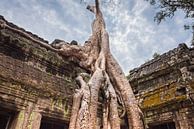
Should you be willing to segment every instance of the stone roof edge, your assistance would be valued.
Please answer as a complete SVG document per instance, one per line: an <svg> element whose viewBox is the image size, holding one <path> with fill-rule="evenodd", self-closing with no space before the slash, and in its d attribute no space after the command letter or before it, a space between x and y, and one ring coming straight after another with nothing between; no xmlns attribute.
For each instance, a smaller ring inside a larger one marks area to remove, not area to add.
<svg viewBox="0 0 194 129"><path fill-rule="evenodd" d="M3 22L7 25L11 27L21 31L28 34L32 37L40 41L48 44L49 42L46 40L42 38L37 35L32 33L33 32L27 31L23 28L20 27L16 25L11 22L7 21L1 14L0 16L0 24L4 23Z"/></svg>
<svg viewBox="0 0 194 129"><path fill-rule="evenodd" d="M129 71L129 75L135 72L141 71L142 69L153 64L161 59L165 57L168 57L166 56L171 54L170 53L177 51L179 49L185 49L189 50L194 48L190 48L184 43L182 43L178 45L178 47L168 51L169 52L166 52L159 56L153 59L152 59L145 63L141 65L140 66L133 69Z"/></svg>
<svg viewBox="0 0 194 129"><path fill-rule="evenodd" d="M12 31L30 40L35 43L36 43L42 47L46 48L46 49L56 52L58 52L58 50L52 47L47 40L45 40L37 35L25 30L25 29L22 28L12 23L7 21L1 14L0 16L0 30L5 29L11 30Z"/></svg>

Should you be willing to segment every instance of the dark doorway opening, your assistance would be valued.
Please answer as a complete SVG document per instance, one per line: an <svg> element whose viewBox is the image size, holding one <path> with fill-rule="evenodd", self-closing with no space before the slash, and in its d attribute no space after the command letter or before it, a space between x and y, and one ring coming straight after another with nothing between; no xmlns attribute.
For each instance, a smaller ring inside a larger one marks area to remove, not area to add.
<svg viewBox="0 0 194 129"><path fill-rule="evenodd" d="M123 129L128 129L129 128L128 121L126 113L125 115L122 119L121 121L121 125L120 128Z"/></svg>
<svg viewBox="0 0 194 129"><path fill-rule="evenodd" d="M0 129L9 129L10 128L13 121L14 115L15 117L15 112L4 108L0 108Z"/></svg>
<svg viewBox="0 0 194 129"><path fill-rule="evenodd" d="M63 121L58 120L45 117L42 117L40 129L68 129L68 124Z"/></svg>
<svg viewBox="0 0 194 129"><path fill-rule="evenodd" d="M154 125L149 125L149 129L176 129L175 124L174 122L167 122L169 123L165 123Z"/></svg>

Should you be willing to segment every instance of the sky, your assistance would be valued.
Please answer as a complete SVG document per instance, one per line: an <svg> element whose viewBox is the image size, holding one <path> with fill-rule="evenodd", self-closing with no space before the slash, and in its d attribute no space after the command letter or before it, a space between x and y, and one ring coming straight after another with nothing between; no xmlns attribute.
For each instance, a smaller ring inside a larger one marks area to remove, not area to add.
<svg viewBox="0 0 194 129"><path fill-rule="evenodd" d="M164 21L159 25L154 21L154 17L157 9L144 0L115 0L115 4L109 4L105 3L102 5L102 9L104 16L106 24L107 30L109 32L111 51L126 74L132 69L137 67L149 60L152 59L153 54L156 52L160 54L164 53L176 47L181 43L186 43L189 47L192 35L191 30L185 31L183 26L190 21L186 19L185 20L184 15L181 11L177 12L173 19L168 19ZM55 39L61 39L70 42L75 39L81 46L88 39L91 34L91 24L94 18L93 14L86 10L86 3L80 3L80 0L0 0L0 15L2 15L9 21L47 40L51 43ZM85 0L87 4L93 4L92 0Z"/></svg>

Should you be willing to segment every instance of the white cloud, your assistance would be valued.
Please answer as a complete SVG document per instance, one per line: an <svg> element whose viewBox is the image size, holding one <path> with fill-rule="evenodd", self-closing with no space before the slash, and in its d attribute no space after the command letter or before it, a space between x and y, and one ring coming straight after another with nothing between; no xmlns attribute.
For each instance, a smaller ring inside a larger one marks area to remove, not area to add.
<svg viewBox="0 0 194 129"><path fill-rule="evenodd" d="M122 1L120 5L113 9L111 8L105 8L104 11L105 14L109 23L111 23L109 30L112 50L117 59L120 63L126 74L130 69L131 69L138 66L143 63L147 60L152 58L153 53L157 52L162 53L174 48L175 47L177 47L178 41L177 43L176 37L179 35L185 35L180 31L175 30L171 30L168 28L172 25L165 23L161 24L160 26L156 26L154 22L144 15L144 11L149 11L150 7L148 3L143 0L136 0L135 2L134 0L134 5L130 10L129 7L126 3ZM181 28L180 24L184 24L179 22L179 26L179 27L174 28L180 30L184 28ZM187 37L188 39L188 36L184 36ZM171 33L173 32L174 34Z"/></svg>
<svg viewBox="0 0 194 129"><path fill-rule="evenodd" d="M62 7L60 11L62 12L60 12L56 8L51 8L46 5L47 4L43 5L39 2L41 1L33 0L15 0L14 2L10 1L13 4L9 4L9 3L5 1L1 1L0 8L0 14L4 15L8 20L13 22L18 25L28 30L38 34L40 36L50 41L52 41L56 38L64 39L65 40L70 41L74 39L83 42L86 40L90 32L89 28L91 28L86 24L90 25L89 21L87 17L82 15L84 14L82 10L80 11L79 9L82 6L78 2L63 0L57 0L58 4ZM73 11L77 8L78 8L77 11ZM9 10L5 7L8 6ZM16 4L17 2L17 6L13 5ZM81 23L79 24L74 24L76 23ZM80 5L80 7L77 7L77 6ZM76 7L75 7L72 5L75 5ZM66 14L66 16L64 15L62 14ZM75 19L74 21L71 19ZM50 2L52 1L47 1Z"/></svg>
<svg viewBox="0 0 194 129"><path fill-rule="evenodd" d="M103 10L107 25L108 30L110 35L111 48L114 55L123 68L125 73L128 73L128 70L138 66L143 63L147 60L151 58L154 52L162 53L174 48L177 47L178 43L186 41L190 41L191 34L189 32L185 32L182 27L185 22L181 20L182 18L181 12L177 14L174 19L162 23L158 27L153 21L154 16L146 15L145 13L149 14L153 14L149 4L143 0L135 0L133 1L120 1L120 3L113 7L109 5L104 5ZM67 41L70 41L74 39L82 43L89 37L91 28L90 27L91 23L93 19L93 15L85 9L85 4L80 4L78 0L58 0L54 1L50 0L44 0L40 1L36 0L10 0L8 3L7 0L0 0L0 14L4 15L7 19L24 28L35 33L44 38L52 42L56 38L63 39ZM91 3L91 0L87 0L87 2Z"/></svg>

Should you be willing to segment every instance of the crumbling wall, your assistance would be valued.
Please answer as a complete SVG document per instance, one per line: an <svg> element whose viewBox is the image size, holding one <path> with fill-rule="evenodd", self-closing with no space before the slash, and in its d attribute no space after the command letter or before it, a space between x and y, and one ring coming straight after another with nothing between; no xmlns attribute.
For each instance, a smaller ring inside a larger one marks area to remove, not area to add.
<svg viewBox="0 0 194 129"><path fill-rule="evenodd" d="M63 123L68 125L72 102L72 95L77 87L76 85L75 78L78 73L85 71L77 65L77 60L70 57L63 57L61 56L51 49L47 41L8 22L0 15L0 110L3 108L15 113L10 125L11 129L40 129L41 119L44 117L55 119ZM180 44L178 47L154 59L131 71L128 77L131 85L138 100L139 104L143 111L145 125L150 126L161 124L161 123L174 122L177 129L190 129L194 128L194 57L194 48L189 48L184 44ZM98 115L101 116L101 110L99 110Z"/></svg>
<svg viewBox="0 0 194 129"><path fill-rule="evenodd" d="M75 78L78 73L85 71L77 65L76 61L70 57L63 57L59 55L55 52L49 49L49 47L45 47L46 46L49 46L48 42L31 33L24 30L11 23L7 22L1 15L0 17L0 107L12 110L16 112L16 116L14 116L11 127L13 129L39 129L42 116L43 117L51 117L49 118L60 120L67 124L69 120L72 102L72 96L77 85L76 86ZM38 43L39 42L45 44L45 46Z"/></svg>
<svg viewBox="0 0 194 129"><path fill-rule="evenodd" d="M170 122L174 122L177 129L187 129L194 128L194 121L192 117L194 117L194 112L193 107L194 105L192 96L194 92L193 86L194 82L194 66L193 62L194 58L194 51L192 48L188 48L185 44L180 44L178 47L152 60L147 62L139 67L134 69L130 71L128 78L130 83L139 102L139 104L142 109L145 116L144 120L147 126L152 125L156 125Z"/></svg>

